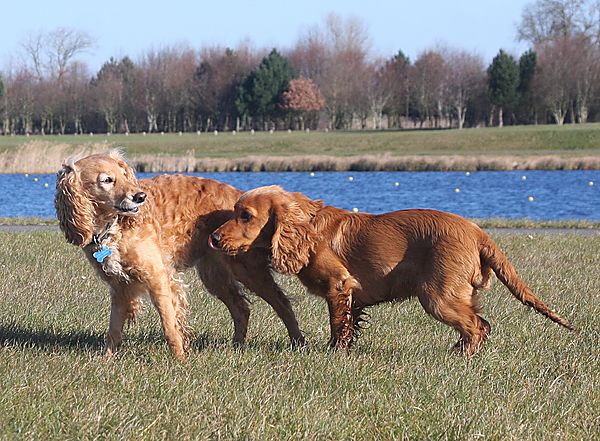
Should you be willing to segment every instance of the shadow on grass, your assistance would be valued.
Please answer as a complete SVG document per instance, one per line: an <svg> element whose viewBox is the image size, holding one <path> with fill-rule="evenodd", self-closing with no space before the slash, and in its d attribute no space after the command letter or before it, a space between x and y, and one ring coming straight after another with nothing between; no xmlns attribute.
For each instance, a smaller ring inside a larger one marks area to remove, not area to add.
<svg viewBox="0 0 600 441"><path fill-rule="evenodd" d="M245 343L241 344L234 343L231 338L219 337L212 336L208 334L205 333L201 334L197 334L191 345L192 352L203 352L208 350L229 349L234 349L241 352L247 351L254 352L259 352L280 353L290 351L307 351L310 347L293 347L288 339L278 339L271 341L267 341L255 338L248 338Z"/></svg>
<svg viewBox="0 0 600 441"><path fill-rule="evenodd" d="M24 348L35 348L46 350L66 349L70 350L99 351L103 348L105 340L105 333L96 333L89 331L63 331L55 329L37 329L14 322L0 323L0 347L7 347L14 346ZM287 340L277 340L272 342L258 341L251 341L239 346L234 345L230 338L212 336L205 333L198 333L191 344L191 352L203 352L208 350L229 349L234 347L240 350L276 352L278 353L290 350L291 346ZM124 331L124 345L132 347L140 347L148 345L157 345L166 344L165 336L160 332L144 331L137 333L130 333Z"/></svg>
<svg viewBox="0 0 600 441"><path fill-rule="evenodd" d="M0 346L28 346L45 349L59 348L76 349L83 349L87 350L101 348L104 342L104 335L94 333L85 331L73 332L63 332L55 330L45 329L34 329L25 327L17 323L0 323Z"/></svg>

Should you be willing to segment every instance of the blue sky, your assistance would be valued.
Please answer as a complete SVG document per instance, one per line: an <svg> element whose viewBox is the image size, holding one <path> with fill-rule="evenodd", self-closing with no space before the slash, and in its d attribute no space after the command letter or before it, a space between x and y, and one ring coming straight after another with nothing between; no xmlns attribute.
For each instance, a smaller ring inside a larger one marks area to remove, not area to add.
<svg viewBox="0 0 600 441"><path fill-rule="evenodd" d="M413 61L421 51L439 43L480 53L488 63L501 47L517 55L526 49L525 44L515 41L516 29L524 6L533 0L457 0L453 1L433 0L426 1L384 0L304 0L296 2L268 0L258 1L251 0L203 1L164 0L159 2L130 0L102 0L89 2L70 0L54 0L46 2L2 1L0 9L0 69L19 57L19 43L31 32L46 31L62 26L88 31L95 39L97 45L91 52L80 57L95 70L111 56L120 57L127 54L135 59L146 50L184 42L195 48L211 45L236 46L241 40L250 39L256 48L291 47L302 32L317 24L322 24L326 15L332 11L343 17L359 17L366 26L371 39L373 54L388 57L402 49Z"/></svg>

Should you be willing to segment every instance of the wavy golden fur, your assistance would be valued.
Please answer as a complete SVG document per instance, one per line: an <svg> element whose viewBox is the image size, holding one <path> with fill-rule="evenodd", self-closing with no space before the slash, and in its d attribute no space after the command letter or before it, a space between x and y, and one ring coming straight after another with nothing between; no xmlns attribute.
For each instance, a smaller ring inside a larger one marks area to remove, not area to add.
<svg viewBox="0 0 600 441"><path fill-rule="evenodd" d="M232 256L259 249L270 250L273 268L280 272L296 274L309 290L327 301L330 314L331 336L330 344L336 348L348 349L360 330L364 308L379 303L417 297L427 313L457 330L460 337L454 348L468 356L475 354L485 342L491 331L489 323L481 317L477 299L478 290L489 286L493 272L518 300L566 328L574 330L572 326L542 303L518 276L514 268L492 239L475 224L457 215L433 210L405 210L377 215L353 213L312 200L299 193L289 193L276 185L253 190L243 194L235 206L235 216L220 227L211 236L212 244Z"/></svg>
<svg viewBox="0 0 600 441"><path fill-rule="evenodd" d="M58 173L55 204L60 226L68 242L81 247L98 274L110 286L111 300L110 322L104 352L110 356L121 344L124 321L135 318L141 295L148 293L159 314L168 343L177 358L183 358L192 337L185 318L188 302L179 273L185 268L196 267L199 276L207 289L225 303L231 314L234 324L233 342L242 343L245 339L249 316L248 302L240 290L240 282L266 300L275 310L286 325L292 344L303 344L304 340L289 301L274 281L268 265L268 254L264 249L235 259L210 249L207 235L232 215L232 209L241 192L233 187L213 180L180 175L165 175L138 181L118 150L105 154L89 156L79 160L67 160ZM104 246L113 253L100 263L92 255Z"/></svg>

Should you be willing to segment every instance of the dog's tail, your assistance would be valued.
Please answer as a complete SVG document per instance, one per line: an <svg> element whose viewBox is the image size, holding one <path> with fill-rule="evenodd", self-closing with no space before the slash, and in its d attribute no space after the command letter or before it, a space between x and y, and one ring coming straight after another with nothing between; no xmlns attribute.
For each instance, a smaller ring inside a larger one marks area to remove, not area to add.
<svg viewBox="0 0 600 441"><path fill-rule="evenodd" d="M510 291L517 299L527 306L531 307L544 316L570 330L577 332L576 328L545 305L519 277L514 267L492 239L482 231L482 239L480 242L480 256L482 263L491 267L497 277Z"/></svg>

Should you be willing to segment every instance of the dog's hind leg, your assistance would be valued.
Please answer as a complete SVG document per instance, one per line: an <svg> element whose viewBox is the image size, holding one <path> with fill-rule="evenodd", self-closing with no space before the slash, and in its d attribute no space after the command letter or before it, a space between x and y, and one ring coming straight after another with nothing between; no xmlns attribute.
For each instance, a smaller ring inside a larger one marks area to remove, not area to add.
<svg viewBox="0 0 600 441"><path fill-rule="evenodd" d="M436 319L452 327L458 331L460 336L459 341L454 345L453 349L464 354L465 356L470 357L480 350L491 332L491 327L487 321L478 315L479 309L476 300L476 293L471 286L466 286L464 289L451 292L435 293L429 293L425 292L417 296L420 302L426 311Z"/></svg>
<svg viewBox="0 0 600 441"><path fill-rule="evenodd" d="M219 265L198 263L197 268L199 276L207 290L214 295L224 303L230 312L234 325L233 343L237 345L243 344L246 337L250 313L248 302L241 291L240 286L231 273L225 266Z"/></svg>
<svg viewBox="0 0 600 441"><path fill-rule="evenodd" d="M347 273L341 277L330 280L330 287L326 296L329 309L331 333L329 344L336 349L349 350L354 338L354 318L352 309L353 299L353 290L360 287L360 285L357 280Z"/></svg>

